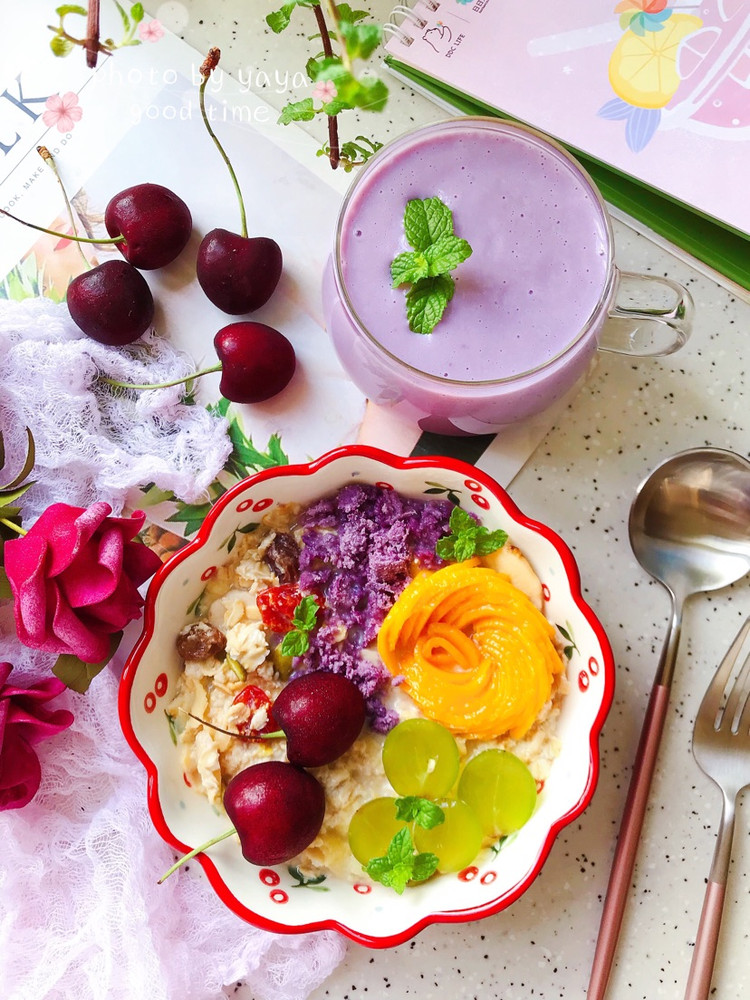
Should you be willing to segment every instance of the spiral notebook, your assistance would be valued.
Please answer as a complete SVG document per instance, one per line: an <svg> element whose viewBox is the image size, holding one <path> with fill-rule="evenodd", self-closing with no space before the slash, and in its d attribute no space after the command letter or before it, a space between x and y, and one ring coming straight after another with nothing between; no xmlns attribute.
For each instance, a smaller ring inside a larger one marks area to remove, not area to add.
<svg viewBox="0 0 750 1000"><path fill-rule="evenodd" d="M387 28L386 63L391 71L448 106L466 114L491 114L522 121L559 140L585 165L608 203L742 288L750 290L750 198L746 181L750 174L750 0L704 0L700 3L623 0L617 4L583 0L573 5L543 0L514 5L505 0L420 0L395 6Z"/></svg>

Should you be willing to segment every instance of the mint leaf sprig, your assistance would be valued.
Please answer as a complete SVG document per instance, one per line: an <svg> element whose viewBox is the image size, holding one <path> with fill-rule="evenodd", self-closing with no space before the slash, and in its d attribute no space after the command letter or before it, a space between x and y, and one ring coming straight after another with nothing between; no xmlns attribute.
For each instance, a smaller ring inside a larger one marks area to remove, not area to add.
<svg viewBox="0 0 750 1000"><path fill-rule="evenodd" d="M436 871L439 861L436 855L429 852L416 853L411 833L408 827L404 826L394 836L389 845L385 856L371 859L368 863L365 870L372 879L392 888L399 894L403 893L408 883L425 881Z"/></svg>
<svg viewBox="0 0 750 1000"><path fill-rule="evenodd" d="M414 250L399 253L391 263L392 288L410 285L406 293L406 309L410 330L421 334L431 333L440 320L455 291L455 282L450 273L473 253L468 241L455 235L452 210L436 196L425 199L413 199L407 202L404 217L405 237Z"/></svg>
<svg viewBox="0 0 750 1000"><path fill-rule="evenodd" d="M473 517L459 506L454 506L449 521L450 534L439 539L436 545L436 555L447 561L461 562L475 555L482 556L502 548L508 537L507 533L501 529L490 532L485 526L479 525Z"/></svg>
<svg viewBox="0 0 750 1000"><path fill-rule="evenodd" d="M294 627L285 635L280 647L282 655L295 656L301 656L309 647L309 634L315 627L319 605L314 595L305 595L294 610L292 621Z"/></svg>
<svg viewBox="0 0 750 1000"><path fill-rule="evenodd" d="M371 859L364 869L370 877L401 894L409 883L424 881L432 876L438 867L439 858L431 852L417 852L414 844L410 827L404 826L393 837L384 856ZM444 822L445 815L441 807L429 799L417 796L406 796L395 800L397 820L430 829Z"/></svg>

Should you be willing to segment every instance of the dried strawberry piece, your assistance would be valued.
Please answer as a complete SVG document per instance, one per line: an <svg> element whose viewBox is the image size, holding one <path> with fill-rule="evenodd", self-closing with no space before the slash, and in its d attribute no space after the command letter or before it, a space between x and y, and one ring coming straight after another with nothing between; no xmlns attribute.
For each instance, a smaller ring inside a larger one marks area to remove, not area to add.
<svg viewBox="0 0 750 1000"><path fill-rule="evenodd" d="M272 701L268 694L260 687L250 684L243 688L233 699L233 704L243 704L247 706L250 714L247 720L237 724L237 730L242 736L250 737L278 731L279 727L273 717L272 712ZM268 714L268 720L262 728L251 728L251 724L256 711L266 707Z"/></svg>
<svg viewBox="0 0 750 1000"><path fill-rule="evenodd" d="M261 615L263 624L272 631L283 635L294 629L293 618L295 610L305 595L300 589L297 583L287 583L265 589L256 596L256 603ZM319 606L323 606L324 602L321 594L314 592L313 594Z"/></svg>

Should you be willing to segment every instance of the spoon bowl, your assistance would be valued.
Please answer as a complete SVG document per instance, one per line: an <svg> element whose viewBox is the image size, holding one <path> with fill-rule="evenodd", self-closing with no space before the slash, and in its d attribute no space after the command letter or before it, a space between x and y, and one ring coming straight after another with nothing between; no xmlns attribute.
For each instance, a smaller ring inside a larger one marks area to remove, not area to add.
<svg viewBox="0 0 750 1000"><path fill-rule="evenodd" d="M750 463L731 452L719 449L704 448L682 452L659 465L639 487L630 512L629 529L631 546L640 564L670 591L675 599L728 586L750 571Z"/></svg>
<svg viewBox="0 0 750 1000"><path fill-rule="evenodd" d="M672 607L671 623L654 681L636 755L611 872L587 995L588 1000L602 1000L605 994L628 893L655 764L666 715L682 625L683 606L687 597L731 585L750 571L750 463L742 457L723 449L703 448L684 451L660 464L638 487L630 510L629 533L632 549L641 566L670 592Z"/></svg>

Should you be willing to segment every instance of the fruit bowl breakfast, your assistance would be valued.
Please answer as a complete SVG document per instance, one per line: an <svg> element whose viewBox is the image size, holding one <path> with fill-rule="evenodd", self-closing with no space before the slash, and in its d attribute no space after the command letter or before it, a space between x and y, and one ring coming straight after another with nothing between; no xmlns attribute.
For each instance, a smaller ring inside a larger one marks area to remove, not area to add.
<svg viewBox="0 0 750 1000"><path fill-rule="evenodd" d="M432 922L461 922L497 912L520 896L538 873L559 830L584 811L598 776L598 736L612 698L615 668L604 631L582 598L574 558L555 532L523 515L495 482L471 465L445 458L401 458L363 446L339 448L309 464L272 468L239 483L216 502L194 540L160 567L148 591L142 635L126 663L120 688L120 719L126 738L148 772L148 804L155 827L177 854L171 877L192 877L178 871L181 856L194 851L215 891L234 912L256 925L280 933L332 928L367 946L398 945Z"/></svg>

